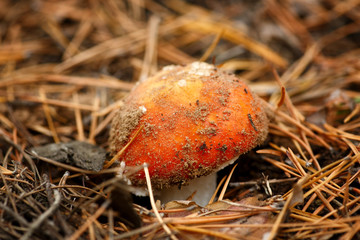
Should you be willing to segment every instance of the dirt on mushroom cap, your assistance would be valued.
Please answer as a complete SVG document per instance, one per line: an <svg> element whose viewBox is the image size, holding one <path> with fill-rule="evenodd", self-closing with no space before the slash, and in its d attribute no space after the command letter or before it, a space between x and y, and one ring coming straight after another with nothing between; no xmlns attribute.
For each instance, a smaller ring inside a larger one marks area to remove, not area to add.
<svg viewBox="0 0 360 240"><path fill-rule="evenodd" d="M118 111L113 121L110 136L110 147L113 155L120 150L143 124L144 128L122 156L120 160L125 161L126 165L133 166L141 165L145 162L149 164L149 169L153 186L159 189L176 184L184 184L194 178L209 174L235 157L250 150L264 141L267 135L268 121L257 96L251 92L247 85L238 78L216 68L209 64L196 62L185 66L172 66L166 67L154 76L138 84L125 100L125 106ZM140 186L145 184L144 173L141 171L131 177L132 184Z"/></svg>

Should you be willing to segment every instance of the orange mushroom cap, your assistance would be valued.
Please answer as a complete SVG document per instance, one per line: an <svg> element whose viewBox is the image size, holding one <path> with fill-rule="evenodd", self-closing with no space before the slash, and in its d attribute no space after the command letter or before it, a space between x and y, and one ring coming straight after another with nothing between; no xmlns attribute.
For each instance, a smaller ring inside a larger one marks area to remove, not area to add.
<svg viewBox="0 0 360 240"><path fill-rule="evenodd" d="M253 94L245 83L235 76L218 69L214 66L203 62L195 62L185 66L168 66L154 76L138 83L124 101L124 105L116 114L113 120L110 133L110 147L113 154L121 150L142 125L144 128L122 155L120 160L125 162L127 166L136 166L148 163L152 183L154 188L161 189L172 185L186 183L192 179L212 173L236 160L238 156L250 150L263 142L267 136L268 128L268 121L257 96ZM145 185L145 173L141 171L133 175L130 179L134 185L141 186Z"/></svg>

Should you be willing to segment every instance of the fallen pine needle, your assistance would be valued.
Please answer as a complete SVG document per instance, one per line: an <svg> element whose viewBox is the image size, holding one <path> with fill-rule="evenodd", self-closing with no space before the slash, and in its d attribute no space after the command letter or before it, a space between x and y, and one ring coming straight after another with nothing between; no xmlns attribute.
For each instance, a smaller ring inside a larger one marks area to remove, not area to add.
<svg viewBox="0 0 360 240"><path fill-rule="evenodd" d="M222 191L219 196L218 200L220 201L224 199L223 198L225 194L227 188L229 184L229 183L234 171L238 164L235 164L232 169L223 187Z"/></svg>
<svg viewBox="0 0 360 240"><path fill-rule="evenodd" d="M292 192L285 203L285 204L282 209L275 222L270 233L267 237L266 240L270 240L275 239L276 236L280 228L280 224L281 224L288 210L293 203L294 200L292 199L296 198L296 194L293 192ZM308 176L306 175L295 184L300 188L296 188L301 190L301 186L308 180Z"/></svg>
<svg viewBox="0 0 360 240"><path fill-rule="evenodd" d="M135 139L141 131L143 129L144 125L142 125L137 131L132 139L117 153L110 161L105 164L103 168L106 169L110 167L115 161L119 159L119 158L129 146Z"/></svg>
<svg viewBox="0 0 360 240"><path fill-rule="evenodd" d="M187 226L177 225L178 226L174 227L175 229L185 231L202 234L202 235L206 235L210 236L227 240L237 240L238 238L233 237L223 233L209 230L204 229L197 227L191 227Z"/></svg>
<svg viewBox="0 0 360 240"><path fill-rule="evenodd" d="M166 233L170 236L171 239L176 240L177 240L176 236L172 233L170 229L164 222L157 209L153 194L151 182L149 171L147 165L148 164L143 164L144 168L145 175L146 179L147 186L148 188L149 196L152 208L156 217L161 224Z"/></svg>

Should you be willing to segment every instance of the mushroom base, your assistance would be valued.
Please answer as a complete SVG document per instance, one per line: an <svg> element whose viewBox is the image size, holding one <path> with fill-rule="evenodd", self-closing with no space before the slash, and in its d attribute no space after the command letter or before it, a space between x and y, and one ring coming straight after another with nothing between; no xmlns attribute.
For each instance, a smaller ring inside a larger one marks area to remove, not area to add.
<svg viewBox="0 0 360 240"><path fill-rule="evenodd" d="M179 190L179 186L175 186L159 191L155 193L157 195L157 199L161 200L162 203L166 203L175 200L185 200L191 196L195 192L196 192L191 200L202 206L206 206L214 193L215 192L217 183L216 184L217 173L212 173L212 174L195 179L189 182L189 185L183 186Z"/></svg>
<svg viewBox="0 0 360 240"><path fill-rule="evenodd" d="M176 200L185 200L188 198L196 191L192 199L192 201L196 202L200 206L206 206L214 193L216 189L217 183L217 172L222 169L229 165L233 164L239 157L238 155L232 159L218 168L213 171L210 175L200 177L192 180L188 182L188 185L182 186L180 190L178 186L173 186L169 188L165 188L161 190L154 190L155 199L159 199L163 203L165 203ZM138 196L148 196L148 192L147 188L143 187L133 187L132 193Z"/></svg>

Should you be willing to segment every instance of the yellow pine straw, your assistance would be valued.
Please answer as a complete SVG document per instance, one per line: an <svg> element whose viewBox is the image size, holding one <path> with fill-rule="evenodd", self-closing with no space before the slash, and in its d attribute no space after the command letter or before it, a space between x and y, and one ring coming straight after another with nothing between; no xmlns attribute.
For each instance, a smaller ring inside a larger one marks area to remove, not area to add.
<svg viewBox="0 0 360 240"><path fill-rule="evenodd" d="M207 60L210 55L214 50L219 42L224 32L224 31L222 28L218 33L213 41L209 47L203 55L199 60L201 62L203 62Z"/></svg>
<svg viewBox="0 0 360 240"><path fill-rule="evenodd" d="M296 238L300 239L322 239L318 237L325 236L333 236L335 234L342 233L345 231L342 229L338 229L340 230L335 230L323 232L318 232L310 234L305 235L305 234L303 235L299 234L300 237L298 238L298 235L296 235ZM320 231L323 230L322 228ZM351 240L350 238L349 240Z"/></svg>
<svg viewBox="0 0 360 240"><path fill-rule="evenodd" d="M294 213L305 216L309 216L309 221L305 218L301 218L297 217L297 219L298 219L309 222L314 225L329 224L331 224L331 227L334 228L336 227L341 228L341 226L344 230L342 231L346 231L346 229L350 226L344 222L349 220L350 218L345 220L344 218L342 219L330 220L326 217L322 217L296 209L292 209L293 214L291 214L291 217L296 217ZM306 235L306 234L311 232L312 231L308 230L305 232L301 233L297 233L297 237L300 238L300 236ZM310 220L310 218L314 219L314 220ZM317 219L315 220L314 217L315 218ZM321 228L324 229L324 228L325 227Z"/></svg>
<svg viewBox="0 0 360 240"><path fill-rule="evenodd" d="M344 206L342 206L337 209L333 209L335 210L331 211L319 219L319 221L326 219L327 219L334 214L334 213L344 209ZM357 198L347 203L348 208L349 207L354 204L358 203L360 201L360 197ZM354 214L360 209L360 205L359 205L355 208L354 208L352 212L349 212L349 215L353 215Z"/></svg>
<svg viewBox="0 0 360 240"><path fill-rule="evenodd" d="M301 175L301 176L305 176L306 174L306 172L303 167L300 163L300 162L291 149L292 148L288 148L286 152L286 155L289 159L294 165L298 171Z"/></svg>
<svg viewBox="0 0 360 240"><path fill-rule="evenodd" d="M357 146L355 146L355 144L349 140L343 137L341 139L346 143L353 152L355 155L359 155L359 151Z"/></svg>
<svg viewBox="0 0 360 240"><path fill-rule="evenodd" d="M357 222L352 225L352 228L341 237L340 240L349 240L353 239L354 235L360 231L360 221Z"/></svg>
<svg viewBox="0 0 360 240"><path fill-rule="evenodd" d="M15 70L14 75L6 76L0 83L0 87L24 85L32 84L38 84L43 82L50 83L59 83L71 85L85 87L83 86L92 87L101 87L115 89L123 90L127 91L132 89L134 83L130 83L110 76L101 76L101 81L99 81L99 77L77 76L65 75L49 73L45 73L21 72L16 72Z"/></svg>
<svg viewBox="0 0 360 240"><path fill-rule="evenodd" d="M114 117L116 115L117 111L113 111L109 113L98 125L95 130L95 136L97 135L102 131L109 125L110 125L110 123Z"/></svg>
<svg viewBox="0 0 360 240"><path fill-rule="evenodd" d="M293 229L319 229L319 227L329 228L333 227L342 227L344 228L349 226L353 222L360 221L360 216L355 216L347 218L335 219L336 220L324 219L313 215L313 217L317 217L317 219L311 218L311 214L295 209L300 214L304 213L309 215L309 218L302 218L306 221L304 222L281 223L280 226L282 228L290 228L283 231L290 231ZM273 227L273 223L265 223L260 226L256 223L252 224L228 224L220 223L218 224L209 224L199 225L196 227L207 228L222 228L226 227L233 228L250 228L269 227ZM322 219L322 221L318 220Z"/></svg>
<svg viewBox="0 0 360 240"><path fill-rule="evenodd" d="M316 185L309 191L304 194L304 198L308 197L309 196L315 191L316 191L325 184L330 188L328 185L328 183L334 176L327 178L327 180L318 185ZM334 171L329 171L315 178L314 177L317 173L310 176L310 178L312 178L314 179L303 185L303 188L313 184L321 179L326 176L332 173ZM333 196L334 194L334 193L327 189L323 189L324 191ZM282 196L285 198L292 192L292 190ZM312 197L309 201L313 201L315 198L316 197ZM340 191L340 189L333 189L336 191ZM327 200L325 204L329 204ZM345 167L344 169L346 169Z"/></svg>
<svg viewBox="0 0 360 240"><path fill-rule="evenodd" d="M301 210L305 212L306 212L311 205L313 203L317 196L316 194L312 194L311 198L310 196L309 199L304 205Z"/></svg>
<svg viewBox="0 0 360 240"><path fill-rule="evenodd" d="M276 81L281 89L281 99L277 106L279 107L281 103L282 100L283 102L290 113L293 119L297 122L303 121L305 118L298 110L293 104L288 93L287 92L285 86L279 76L275 68L272 68L272 72L274 76Z"/></svg>
<svg viewBox="0 0 360 240"><path fill-rule="evenodd" d="M219 232L208 230L197 227L192 227L180 225L178 225L173 229L179 230L196 233L206 235L223 239L228 240L238 240L238 238L230 236L226 234Z"/></svg>
<svg viewBox="0 0 360 240"><path fill-rule="evenodd" d="M75 34L71 41L68 45L63 54L62 59L65 60L71 57L80 51L79 49L82 42L83 42L90 32L92 28L92 24L88 21L86 20L90 17L90 14L83 14L82 17L81 21L79 25L78 29Z"/></svg>
<svg viewBox="0 0 360 240"><path fill-rule="evenodd" d="M56 131L54 123L52 119L49 107L47 103L46 102L46 95L42 87L41 89L40 87L39 92L40 98L43 102L43 110L47 121L50 129L52 133L52 137L53 137L55 143L59 143L60 141L60 140Z"/></svg>
<svg viewBox="0 0 360 240"><path fill-rule="evenodd" d="M285 126L281 124L277 125L270 123L269 126L281 132L282 132L292 139L298 142L298 143L304 147L311 157L312 161L318 169L320 169L320 165L319 165L315 156L312 151L311 147L299 137L294 133L291 132L287 130Z"/></svg>
<svg viewBox="0 0 360 240"><path fill-rule="evenodd" d="M150 201L152 208L156 217L161 224L166 233L170 236L171 239L176 240L177 240L177 238L171 231L169 227L165 224L158 211L154 198L152 188L150 176L147 164L145 163L143 164L145 175L146 181L148 189Z"/></svg>
<svg viewBox="0 0 360 240"><path fill-rule="evenodd" d="M0 123L7 127L8 128L13 129L14 127L14 125L7 117L0 113ZM1 98L2 98L1 96L0 99L0 103L6 102L5 98L3 101Z"/></svg>
<svg viewBox="0 0 360 240"><path fill-rule="evenodd" d="M152 17L151 15L148 25L148 34L147 32L148 37L146 43L146 45L144 57L143 61L139 78L139 81L142 81L146 79L151 75L153 75L156 70L157 51L158 41L158 33L160 22L160 18L155 15L153 15Z"/></svg>
<svg viewBox="0 0 360 240"><path fill-rule="evenodd" d="M296 173L296 169L286 164L275 160L267 157L264 157L263 159L268 162L279 168L283 170L284 172L299 178L302 176Z"/></svg>
<svg viewBox="0 0 360 240"><path fill-rule="evenodd" d="M338 160L334 162L327 165L320 170L316 170L312 168L308 168L308 170L312 171L314 173L310 176L312 177L316 177L315 176L321 173L325 174L325 176L328 174L324 173L322 173L332 168L337 166L339 164L344 161L346 161L346 159L341 159L339 160ZM303 165L305 165L305 162L303 160L299 159L299 162ZM305 186L308 186L306 183Z"/></svg>
<svg viewBox="0 0 360 240"><path fill-rule="evenodd" d="M286 232L292 232L313 230L317 230L320 228L318 227L327 228L338 228L342 229L342 232L347 231L350 229L349 225L345 224L340 225L340 224L333 223L317 224L312 225L314 223L311 223L311 225L304 226L301 226L289 229L283 230L284 234ZM298 234L297 237L299 236Z"/></svg>
<svg viewBox="0 0 360 240"><path fill-rule="evenodd" d="M310 180L306 183L303 184L303 188L305 188L311 185L329 175L336 169L337 169L344 165L345 160L343 159L341 159L328 165L321 170L316 172L309 176L311 180ZM346 170L346 169L357 161L357 158L355 158L350 162L344 168L343 166L343 171ZM305 198L309 196L313 191L314 190L310 190L310 191L304 194L304 196ZM283 197L285 198L293 191L291 190L285 194L284 195ZM328 170L333 167L334 167L333 170ZM322 173L317 177L314 176L319 175L317 174ZM320 185L324 184L325 180L324 182L320 184Z"/></svg>
<svg viewBox="0 0 360 240"><path fill-rule="evenodd" d="M4 167L0 165L0 172L4 175L12 175L13 173L13 171L11 171Z"/></svg>
<svg viewBox="0 0 360 240"><path fill-rule="evenodd" d="M256 151L256 153L261 154L268 154L273 155L279 157L283 156L282 155L282 152L278 150L270 149L260 149Z"/></svg>
<svg viewBox="0 0 360 240"><path fill-rule="evenodd" d="M339 170L338 169L342 167L345 164L343 163L339 164L339 166L335 167L333 171L331 171L330 175L327 179L323 181L315 187L308 191L304 196L306 197L308 196L315 191L321 187L325 184L328 183L339 174L350 167L349 166L353 165L352 164L356 162L356 158L353 162L345 166L343 169ZM315 180L319 180L327 174L322 174ZM309 185L316 181L311 181L311 183L308 183L305 185ZM333 173L336 172L335 174Z"/></svg>
<svg viewBox="0 0 360 240"><path fill-rule="evenodd" d="M229 221L251 216L258 213L259 212L243 212L241 213L237 213L224 215L220 215L206 216L198 215L194 216L194 215L183 217L179 217L169 218L165 219L167 223L178 224L189 224L187 225L194 224L204 224L222 221Z"/></svg>
<svg viewBox="0 0 360 240"><path fill-rule="evenodd" d="M330 135L338 137L344 137L348 139L359 141L360 141L360 136L343 131L339 129L335 128L334 127L330 125L325 123L324 126L327 130L330 130L337 133L338 134L332 133L330 133Z"/></svg>
<svg viewBox="0 0 360 240"><path fill-rule="evenodd" d="M308 196L325 184L326 184L332 179L335 177L332 173L336 170L331 170L326 173L322 174L316 178L303 185L303 189L304 188L323 178L324 177L329 174L332 174L332 176L329 176L326 181L322 182L320 185L316 186L308 192L304 194L304 198ZM357 161L357 160L356 156L351 162L347 161L345 161L345 163L349 163L339 171L337 171L336 175L346 170L346 169ZM335 166L336 169L338 169L344 165L345 164L338 164L340 165L338 168L337 164L343 162L343 160L338 160L340 161L335 162L330 165L325 167L323 170L330 168L331 166ZM337 210L333 209L328 209L331 210L325 217L321 218L322 220L325 219L333 214L337 214ZM357 201L356 199L354 200L349 202L346 206L350 206ZM340 189L335 189L335 191L341 191L345 187L344 186L340 188L337 186ZM326 201L323 201L325 205L329 206L329 202L325 200ZM335 194L330 191L329 190L330 195L334 195ZM317 175L320 171L313 174L313 176ZM355 197L349 194L351 197L355 198ZM344 209L344 206L342 206L341 209ZM289 195L289 192L286 194L285 195ZM332 199L336 196L333 196ZM324 189L322 190L326 190L328 189Z"/></svg>
<svg viewBox="0 0 360 240"><path fill-rule="evenodd" d="M56 67L55 72L62 72L70 68L80 64L84 62L93 61L106 52L107 52L110 46L120 46L117 48L111 47L112 51L115 51L121 48L125 49L126 48L130 49L130 45L135 43L146 38L147 36L146 29L142 29L132 32L125 36L122 36L105 41L98 44L75 55L62 62Z"/></svg>
<svg viewBox="0 0 360 240"><path fill-rule="evenodd" d="M335 167L339 165L341 163L345 161L345 159L341 159L337 161L332 163L317 171L315 169L311 168L306 168L309 170L314 173L311 176L312 180L303 186L304 188L330 174L331 174L331 170L329 173L329 171L325 173L324 172L331 168L335 166ZM288 172L290 168L294 171L295 169L283 163L270 159L266 157L265 160ZM305 166L306 162L296 157L298 162L300 162L302 166ZM281 150L281 149L274 145L275 148L278 149L284 153L285 153L285 150ZM349 166L356 162L353 160L344 169ZM339 190L335 189L327 184L327 187L337 191ZM290 191L282 196L285 198L287 197L287 195L292 191ZM313 178L317 175L321 173L324 173L317 178ZM292 174L296 176L295 174L290 172ZM334 194L331 191L330 194Z"/></svg>
<svg viewBox="0 0 360 240"><path fill-rule="evenodd" d="M225 194L227 188L233 173L238 164L235 164L232 169L223 187L222 191L219 196L218 201L224 200L223 199L223 198Z"/></svg>
<svg viewBox="0 0 360 240"><path fill-rule="evenodd" d="M93 106L90 105L78 104L71 102L54 99L44 98L45 99L32 96L24 96L23 99L31 102L40 103L48 105L52 105L60 107L69 108L78 108L82 110L90 111L94 111L94 110Z"/></svg>
<svg viewBox="0 0 360 240"><path fill-rule="evenodd" d="M77 140L82 141L86 140L85 139L85 137L84 130L82 120L81 113L80 109L76 108L74 110L75 114L75 118L76 126L78 134ZM73 99L76 104L80 103L79 102L78 94L76 91L73 95Z"/></svg>
<svg viewBox="0 0 360 240"><path fill-rule="evenodd" d="M120 108L124 106L123 100L119 100L115 102L110 104L99 110L96 114L97 117L102 117L107 115L111 113L112 112L116 112L115 110Z"/></svg>
<svg viewBox="0 0 360 240"><path fill-rule="evenodd" d="M227 71L246 70L253 70L266 67L267 66L262 63L254 60L247 60L229 59L231 60L226 60L217 66ZM251 81L251 79L244 77L244 79L249 79L247 80ZM241 74L238 75L241 76Z"/></svg>
<svg viewBox="0 0 360 240"><path fill-rule="evenodd" d="M319 48L319 44L315 43L307 49L304 55L298 60L289 67L287 69L283 75L282 74L281 79L285 85L289 81L296 79L300 78L299 77L304 71L318 53L320 49Z"/></svg>
<svg viewBox="0 0 360 240"><path fill-rule="evenodd" d="M140 49L144 47L145 43L144 40L149 36L145 33L147 32L147 28L142 28L126 35L113 38L102 42L73 56L70 58L57 65L55 69L56 72L62 72L68 69L83 63L88 62L94 61L100 58L105 59L109 58L112 55L109 53L115 53L120 50L125 54L136 49ZM175 31L180 27L185 24L181 21L173 21L168 23L164 24L159 27L159 35L169 34Z"/></svg>
<svg viewBox="0 0 360 240"><path fill-rule="evenodd" d="M307 166L311 167L314 164L311 164L311 160L308 160L307 156L306 155L301 147L298 142L293 139L292 138L292 142L293 142L295 146L298 151L298 152L305 161L306 159ZM308 145L310 146L308 139L305 136L304 138L304 142ZM320 165L319 164L319 169L321 169ZM303 132L300 134L304 134ZM314 165L316 165L315 163Z"/></svg>
<svg viewBox="0 0 360 240"><path fill-rule="evenodd" d="M89 135L88 139L89 143L96 144L95 139L95 131L97 126L98 118L96 115L97 110L98 111L100 104L100 98L98 94L96 94L95 97L93 105L94 109L94 110L91 114L91 121Z"/></svg>
<svg viewBox="0 0 360 240"><path fill-rule="evenodd" d="M262 101L266 106L268 108L272 111L277 113L275 114L279 117L294 125L302 130L311 137L315 138L319 143L328 149L331 149L331 146L327 143L320 137L312 131L312 130L290 116L285 113L281 111L276 111L276 108L272 105L266 101ZM316 125L311 125L311 127L314 126L316 127ZM322 130L319 128L315 129L318 130ZM311 123L307 122L305 123L309 124Z"/></svg>
<svg viewBox="0 0 360 240"><path fill-rule="evenodd" d="M289 196L284 205L273 226L269 236L268 235L267 240L270 240L275 239L276 236L280 228L280 224L281 224L284 218L286 213L290 207L291 204L294 196L294 192L291 192L290 196ZM299 186L300 188L304 183L308 181L309 177L310 176L306 175L295 184Z"/></svg>
<svg viewBox="0 0 360 240"><path fill-rule="evenodd" d="M49 34L50 37L63 48L67 48L69 42L67 38L64 34L61 28L58 23L53 18L47 17L44 20L44 24L42 24L42 29Z"/></svg>
<svg viewBox="0 0 360 240"><path fill-rule="evenodd" d="M344 119L344 123L347 123L355 116L360 112L360 103L358 103L352 112Z"/></svg>
<svg viewBox="0 0 360 240"><path fill-rule="evenodd" d="M226 177L225 175L219 183L214 193L208 203L208 205L213 203L218 192L221 186L225 180L226 178Z"/></svg>
<svg viewBox="0 0 360 240"><path fill-rule="evenodd" d="M191 20L189 19L184 27L188 30L192 31L201 32L207 34L215 34L221 31L224 31L223 38L231 42L242 46L252 52L262 57L272 63L278 66L283 67L287 67L288 63L285 59L278 54L259 42L252 39L236 28L223 23L215 22L205 19L201 19Z"/></svg>
<svg viewBox="0 0 360 240"><path fill-rule="evenodd" d="M143 129L144 125L141 125L139 129L137 131L134 136L120 151L108 162L104 165L103 169L106 169L110 167L115 161L119 159L119 158L129 146L135 139L141 131Z"/></svg>
<svg viewBox="0 0 360 240"><path fill-rule="evenodd" d="M344 206L344 210L347 218L348 217L350 216L348 214L349 210L347 206L347 204L349 201L349 196L350 192L348 191L350 191L349 186L350 172L348 172L347 177L347 179L344 185L345 189L344 197L343 199L342 206Z"/></svg>
<svg viewBox="0 0 360 240"><path fill-rule="evenodd" d="M313 224L320 224L320 225L325 222L327 222L329 225L330 223L328 222L333 221L323 217L321 218L320 216L309 213L299 210L293 208L292 211L293 212L290 216L299 220L310 222ZM345 229L348 228L348 225L343 223L337 223L336 220L331 223L331 228L336 228L334 227L341 228L341 227L344 229L343 232L347 230ZM297 231L296 238L301 238L301 236L304 236L311 233L311 229L307 229L300 227L296 230L301 231L299 230L304 230L306 231L301 233ZM332 210L335 211L337 210ZM308 219L306 218L309 217Z"/></svg>
<svg viewBox="0 0 360 240"><path fill-rule="evenodd" d="M281 223L280 226L282 228L288 228L283 230L282 229L282 233L289 233L304 230L319 230L320 228L324 229L331 228L342 228L338 230L333 230L339 233L348 232L350 226L345 222L349 222L349 224L354 221L360 221L360 217L352 217L347 219L331 220L317 221L315 222L307 220L307 222L295 223ZM273 224L269 224L265 223L260 226L257 224L216 224L198 225L197 228L260 228L273 227ZM325 232L321 235L327 235L330 231L329 232ZM300 239L299 235L296 236ZM307 236L303 238L308 238Z"/></svg>

